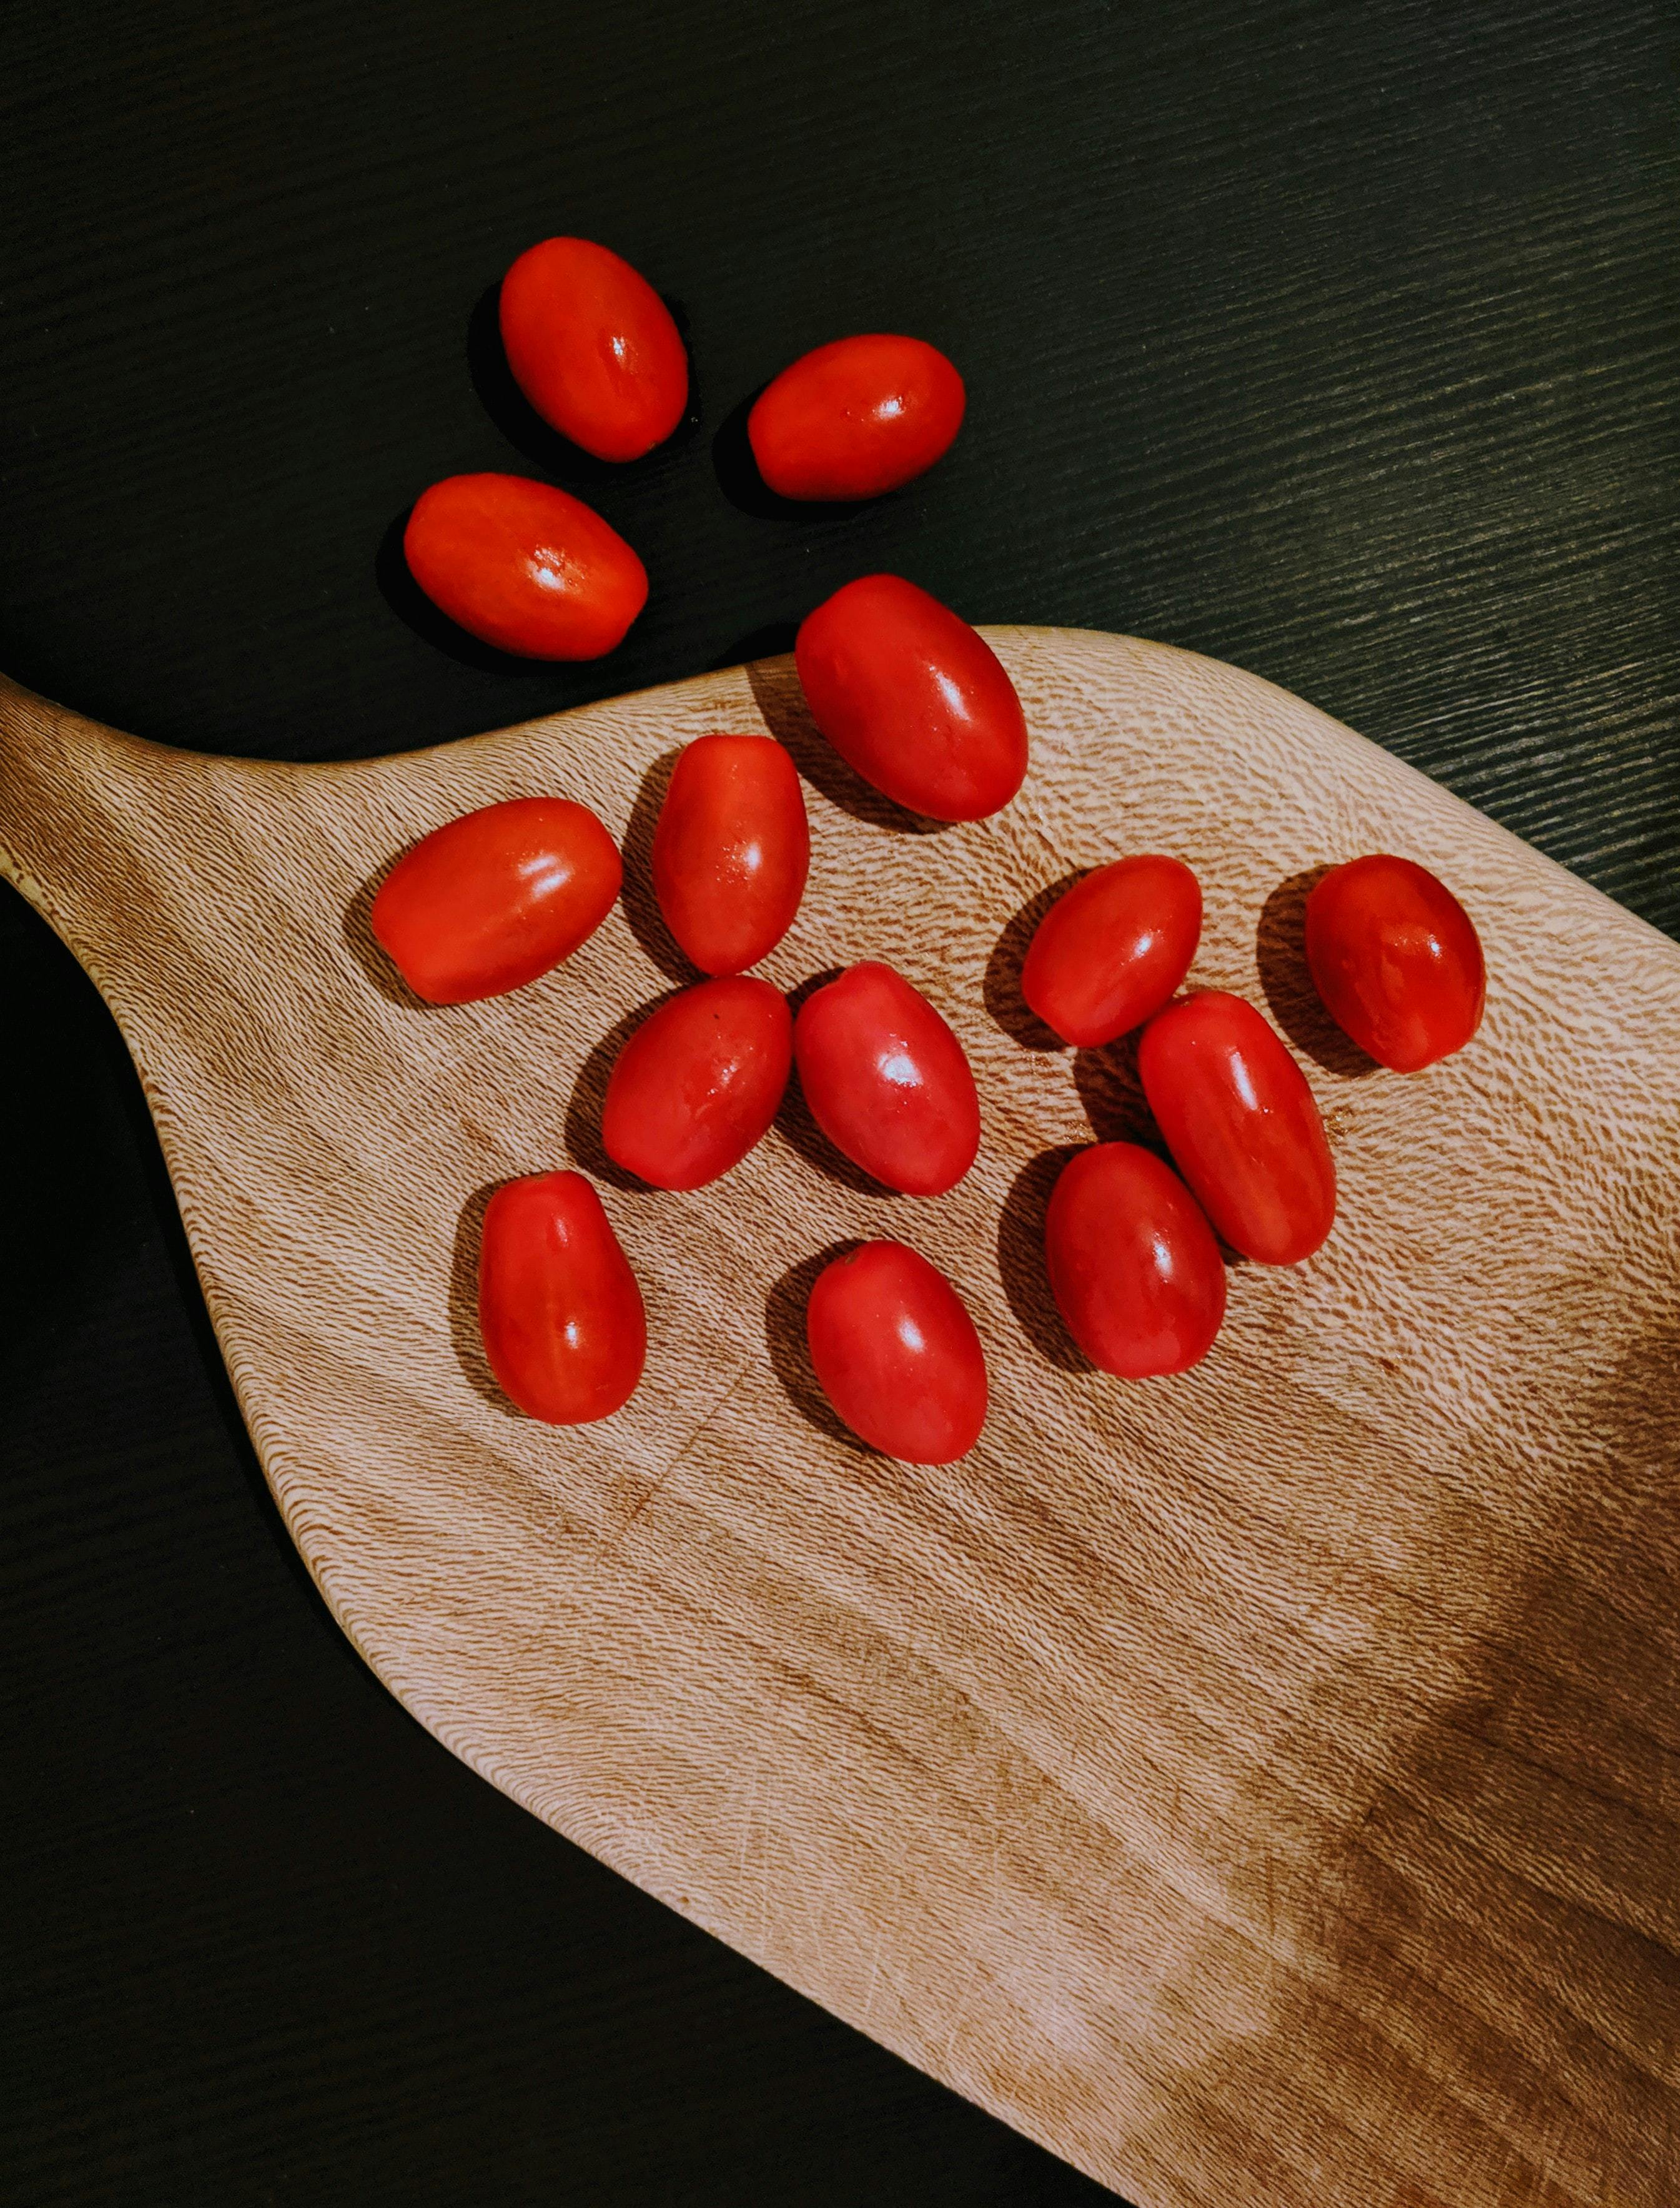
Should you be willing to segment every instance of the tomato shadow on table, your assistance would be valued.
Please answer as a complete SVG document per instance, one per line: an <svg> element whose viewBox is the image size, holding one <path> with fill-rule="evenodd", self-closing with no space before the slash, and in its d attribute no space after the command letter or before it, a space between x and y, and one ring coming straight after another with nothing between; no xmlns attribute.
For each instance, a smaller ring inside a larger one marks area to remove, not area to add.
<svg viewBox="0 0 1680 2208"><path fill-rule="evenodd" d="M1323 1070L1346 1078L1359 1078L1378 1070L1376 1061L1351 1040L1330 1017L1312 981L1305 951L1305 911L1311 891L1334 868L1329 862L1304 870L1283 880L1272 891L1262 909L1255 939L1260 984L1274 1022L1291 1044Z"/></svg>
<svg viewBox="0 0 1680 2208"><path fill-rule="evenodd" d="M1015 1319L1035 1351L1055 1369L1067 1374L1089 1374L1095 1370L1077 1346L1062 1317L1051 1289L1045 1257L1045 1223L1051 1197L1060 1173L1083 1146L1065 1143L1046 1150L1030 1161L1016 1177L1004 1200L997 1234L997 1256L1001 1284Z"/></svg>
<svg viewBox="0 0 1680 2208"><path fill-rule="evenodd" d="M909 835L941 833L954 825L915 813L876 789L843 760L821 735L810 712L793 665L759 660L745 666L749 685L766 728L788 750L801 776L823 796L839 809L867 824Z"/></svg>
<svg viewBox="0 0 1680 2208"><path fill-rule="evenodd" d="M810 1356L806 1320L807 1308L815 1281L830 1263L861 1246L855 1237L837 1242L789 1267L771 1287L765 1301L765 1338L770 1360L779 1385L795 1412L813 1428L860 1457L879 1458L882 1455L850 1430L833 1409L817 1377Z"/></svg>
<svg viewBox="0 0 1680 2208"><path fill-rule="evenodd" d="M621 901L626 919L639 945L651 963L671 982L687 987L705 978L681 951L664 919L653 885L651 856L654 837L669 786L683 747L675 746L660 755L647 770L638 789L622 840L623 878Z"/></svg>
<svg viewBox="0 0 1680 2208"><path fill-rule="evenodd" d="M607 1153L602 1134L603 1111L613 1067L624 1044L652 1015L682 993L675 988L661 993L621 1017L592 1047L580 1066L567 1109L564 1129L565 1147L573 1164L592 1178L622 1191L646 1193L651 1185L616 1163Z"/></svg>
<svg viewBox="0 0 1680 2208"><path fill-rule="evenodd" d="M500 279L487 286L469 315L465 342L466 365L476 397L496 429L529 465L592 504L603 487L629 484L658 470L666 456L688 444L699 429L701 413L687 309L680 301L661 295L677 327L688 362L688 397L683 417L669 437L639 459L625 462L603 460L585 450L548 423L531 405L513 375L499 328Z"/></svg>
<svg viewBox="0 0 1680 2208"><path fill-rule="evenodd" d="M543 676L552 681L561 669L560 663L509 653L481 641L448 617L422 591L409 567L404 551L404 536L413 508L411 505L395 517L385 531L375 555L374 567L375 583L388 608L423 641L461 664L479 671L529 679Z"/></svg>
<svg viewBox="0 0 1680 2208"><path fill-rule="evenodd" d="M1005 927L987 961L982 984L983 1002L994 1023L1023 1047L1038 1052L1059 1051L1069 1047L1059 1035L1028 1007L1021 991L1022 969L1036 930L1049 909L1091 870L1083 867L1040 889L1012 915Z"/></svg>
<svg viewBox="0 0 1680 2208"><path fill-rule="evenodd" d="M491 1198L506 1179L489 1182L472 1192L459 1215L452 1251L448 1306L451 1341L457 1363L475 1395L504 1416L522 1420L527 1416L502 1390L491 1371L483 1349L478 1310L478 1272L485 1214Z"/></svg>

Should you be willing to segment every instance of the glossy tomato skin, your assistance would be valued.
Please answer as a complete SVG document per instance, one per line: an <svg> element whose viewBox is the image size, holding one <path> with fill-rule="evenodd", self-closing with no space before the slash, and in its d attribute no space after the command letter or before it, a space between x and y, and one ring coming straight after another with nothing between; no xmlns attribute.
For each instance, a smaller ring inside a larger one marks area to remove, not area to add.
<svg viewBox="0 0 1680 2208"><path fill-rule="evenodd" d="M719 734L699 738L684 748L671 777L653 838L651 870L660 909L681 949L701 971L716 975L740 973L765 957L792 925L803 893L809 862L808 822L799 776L784 747L771 737Z"/></svg>
<svg viewBox="0 0 1680 2208"><path fill-rule="evenodd" d="M971 1070L957 1035L931 1003L891 968L873 961L855 965L806 999L795 1023L794 1052L805 1097L820 1129L848 1158L890 1187L919 1197L942 1195L963 1179L977 1154L981 1127L977 1094Z"/></svg>
<svg viewBox="0 0 1680 2208"><path fill-rule="evenodd" d="M1201 1208L1180 1179L1154 1154L1131 1143L1109 1143L1086 1149L1071 1159L1057 1180L1047 1215L1046 1251L1050 1282L1059 1307L1082 1352L1100 1369L1130 1379L1181 1372L1203 1358L1220 1329L1226 1306L1225 1268L1214 1233Z"/></svg>
<svg viewBox="0 0 1680 2208"><path fill-rule="evenodd" d="M813 1368L829 1401L845 1424L871 1446L910 1463L944 1464L966 1455L980 1437L988 1406L985 1357L971 1318L953 1286L929 1262L900 1242L875 1240L833 1260L817 1278L807 1305L807 1337Z"/></svg>
<svg viewBox="0 0 1680 2208"><path fill-rule="evenodd" d="M1460 903L1433 873L1413 861L1390 855L1371 855L1335 867L1315 885L1307 900L1305 919L1305 952L1313 981L1329 1011L1351 1039L1380 1064L1397 1071L1415 1071L1461 1048L1477 1031L1484 1011L1485 961L1477 932Z"/></svg>
<svg viewBox="0 0 1680 2208"><path fill-rule="evenodd" d="M611 836L591 811L570 801L540 797L507 801L459 817L422 839L399 859L374 898L369 918L374 934L415 993L432 1004L460 1004L507 993L539 978L576 950L604 919L621 886L621 863Z"/></svg>
<svg viewBox="0 0 1680 2208"><path fill-rule="evenodd" d="M577 662L602 657L618 645L645 604L648 577L638 555L591 507L553 486L515 476L489 473L452 477L433 485L417 501L405 530L404 548L408 566L422 591L452 620L481 640L507 652L537 659Z"/></svg>
<svg viewBox="0 0 1680 2208"><path fill-rule="evenodd" d="M997 812L1016 795L1028 770L1028 736L1021 703L1000 662L975 631L937 600L903 578L878 573L848 583L807 617L795 639L795 667L813 716L825 738L858 773L903 807L943 821L973 820Z"/></svg>
<svg viewBox="0 0 1680 2208"><path fill-rule="evenodd" d="M550 426L599 459L615 462L632 461L660 443L675 429L687 406L689 363L676 324L657 293L632 266L606 247L582 238L561 236L537 243L514 261L501 286L499 316L504 349L516 382L536 411Z"/></svg>
<svg viewBox="0 0 1680 2208"><path fill-rule="evenodd" d="M963 421L966 399L962 377L945 354L919 339L868 333L837 340L802 356L775 378L757 399L748 417L747 435L761 476L771 491L795 501L862 501L893 489L927 471L951 447Z"/></svg>
<svg viewBox="0 0 1680 2208"><path fill-rule="evenodd" d="M792 1021L784 997L771 985L753 976L729 976L699 984L664 1003L626 1041L611 1072L603 1113L603 1144L615 1163L662 1190L690 1190L706 1185L729 1171L763 1137L780 1103L790 1072Z"/></svg>
<svg viewBox="0 0 1680 2208"><path fill-rule="evenodd" d="M645 1308L638 1283L592 1185L578 1173L561 1172L517 1179L497 1189L487 1207L483 1225L479 1273L480 1327L488 1363L504 1392L531 1418L558 1425L588 1423L610 1416L630 1398L644 1368L646 1341Z"/></svg>
<svg viewBox="0 0 1680 2208"><path fill-rule="evenodd" d="M1215 1228L1233 1248L1259 1263L1279 1265L1300 1262L1320 1246L1335 1222L1335 1172L1317 1107L1307 1083L1281 1040L1257 1009L1235 996L1209 990L1192 995L1157 1015L1143 1033L1138 1068L1147 1100L1176 1163Z"/></svg>
<svg viewBox="0 0 1680 2208"><path fill-rule="evenodd" d="M1053 904L1041 919L1023 965L1021 991L1029 1007L1066 1041L1081 1047L1102 1046L1143 1023L1170 1001L1185 978L1199 939L1203 909L1199 885L1191 869L1170 857L1144 855L1117 861L1088 874Z"/></svg>

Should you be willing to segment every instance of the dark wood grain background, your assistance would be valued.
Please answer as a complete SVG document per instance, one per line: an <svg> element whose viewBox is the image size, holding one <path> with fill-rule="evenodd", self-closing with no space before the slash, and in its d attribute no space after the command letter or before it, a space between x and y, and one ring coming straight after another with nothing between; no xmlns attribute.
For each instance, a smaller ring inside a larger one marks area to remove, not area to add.
<svg viewBox="0 0 1680 2208"><path fill-rule="evenodd" d="M1183 5L467 0L75 0L6 11L0 30L0 667L117 725L203 748L317 758L422 745L776 647L820 595L867 567L904 571L975 619L1081 624L1149 634L1249 665L1387 743L1664 928L1680 932L1676 22L1657 5L1183 0ZM21 2202L1064 2204L1102 2195L646 1900L457 1767L365 1673L314 1599L269 1506L220 1369L135 1078L98 999L18 899L0 892L0 1527L6 2010L0 2196ZM439 635L403 585L393 529L429 479L477 466L544 471L597 503L645 555L654 597L624 650L593 668L524 669ZM694 416L664 451L618 471L566 449L521 411L493 343L491 287L518 249L565 230L621 249L677 304L695 359ZM969 382L969 423L950 460L898 497L847 515L765 513L738 467L741 400L810 344L882 327L946 346Z"/></svg>

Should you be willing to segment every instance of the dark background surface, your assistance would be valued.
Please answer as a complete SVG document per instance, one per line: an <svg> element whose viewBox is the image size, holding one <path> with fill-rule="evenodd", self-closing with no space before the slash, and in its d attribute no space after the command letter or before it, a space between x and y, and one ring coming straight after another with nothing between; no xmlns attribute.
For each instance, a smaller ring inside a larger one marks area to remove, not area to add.
<svg viewBox="0 0 1680 2208"><path fill-rule="evenodd" d="M1677 933L1676 91L1680 30L1657 6L1442 4L921 5L315 0L9 9L0 34L0 667L95 717L197 747L315 758L437 741L729 661L866 567L905 571L974 619L1071 623L1146 633L1253 667L1389 744L1660 926ZM0 1513L6 2025L0 2194L24 2202L1067 2204L1107 2197L619 1882L459 1767L388 1699L326 1619L283 1537L231 1403L132 1071L99 1000L41 924L0 892ZM597 504L645 556L655 595L624 650L591 669L520 670L442 651L411 627L381 544L428 480L476 466L546 471ZM558 230L611 243L679 304L695 358L696 416L664 451L619 472L568 453L510 408L480 303L518 249ZM949 349L969 382L969 425L931 477L863 513L765 517L717 474L713 446L741 399L811 343L870 327L914 330Z"/></svg>

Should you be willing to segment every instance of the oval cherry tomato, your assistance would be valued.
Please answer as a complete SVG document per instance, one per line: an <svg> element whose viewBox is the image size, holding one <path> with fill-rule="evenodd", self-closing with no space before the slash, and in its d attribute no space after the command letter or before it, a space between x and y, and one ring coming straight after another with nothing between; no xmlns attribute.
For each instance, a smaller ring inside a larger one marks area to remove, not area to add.
<svg viewBox="0 0 1680 2208"><path fill-rule="evenodd" d="M941 1464L964 1455L978 1438L987 1411L987 1385L983 1351L971 1319L955 1288L929 1262L901 1243L884 1239L868 1243L829 1263L813 1285L807 1308L807 1338L814 1371L832 1407L847 1425L873 1447L910 1463Z"/></svg>
<svg viewBox="0 0 1680 2208"><path fill-rule="evenodd" d="M1315 987L1336 1023L1370 1056L1394 1071L1415 1071L1464 1047L1480 1023L1485 1001L1485 964L1478 933L1460 903L1433 873L1413 861L1389 855L1374 855L1341 864L1319 881L1308 897L1305 918L1305 953Z"/></svg>
<svg viewBox="0 0 1680 2208"><path fill-rule="evenodd" d="M563 237L545 240L523 253L509 269L501 286L499 319L504 348L514 379L535 410L549 425L599 459L619 463L635 459L670 435L683 416L689 388L687 357L675 321L657 292L631 265L605 247L581 238Z"/></svg>
<svg viewBox="0 0 1680 2208"><path fill-rule="evenodd" d="M989 815L1007 804L1022 785L1028 763L1028 737L1020 701L1002 664L975 631L927 592L896 576L878 573L846 585L807 617L795 639L796 669L813 718L827 741L864 777L901 805L943 821L971 820Z"/></svg>
<svg viewBox="0 0 1680 2208"><path fill-rule="evenodd" d="M1225 1268L1214 1234L1202 1209L1178 1177L1154 1154L1131 1143L1110 1142L1083 1151L1071 1160L1057 1179L1046 1220L1047 1267L1058 1305L1080 1348L1098 1368L1131 1379L1183 1371L1206 1354L1221 1324L1226 1304Z"/></svg>
<svg viewBox="0 0 1680 2208"><path fill-rule="evenodd" d="M617 847L597 816L583 805L555 798L527 798L493 804L447 823L415 844L398 861L372 901L372 932L416 994L434 1004L457 1004L504 993L538 979L577 949L598 927L619 892L622 872Z"/></svg>
<svg viewBox="0 0 1680 2208"><path fill-rule="evenodd" d="M1039 924L1023 967L1020 989L1028 1006L1067 1041L1081 1047L1104 1045L1145 1022L1171 999L1184 980L1198 942L1202 919L1202 896L1195 873L1176 859L1150 855L1125 859L1098 869L1077 884L1051 907Z"/></svg>
<svg viewBox="0 0 1680 2208"><path fill-rule="evenodd" d="M587 1423L610 1416L626 1402L639 1381L645 1358L645 1311L638 1283L592 1185L578 1173L557 1172L507 1183L492 1195L483 1219L479 1275L480 1331L490 1369L506 1394L531 1418L558 1425Z"/></svg>
<svg viewBox="0 0 1680 2208"><path fill-rule="evenodd" d="M705 1185L730 1170L763 1137L786 1089L791 1062L792 1018L781 992L755 977L731 976L699 984L663 1005L625 1042L611 1072L603 1113L603 1145L616 1163L658 1188L687 1191Z"/></svg>
<svg viewBox="0 0 1680 2208"><path fill-rule="evenodd" d="M524 657L567 661L594 659L615 648L642 609L647 597L647 574L635 552L590 507L553 486L515 476L487 473L453 477L431 486L416 503L404 532L405 557L418 586L449 618L483 642Z"/></svg>
<svg viewBox="0 0 1680 2208"><path fill-rule="evenodd" d="M835 501L867 499L899 487L929 469L948 450L959 430L965 410L965 387L953 363L933 346L915 338L870 333L841 339L810 351L779 374L760 395L748 416L747 435L760 473L770 489L790 500Z"/></svg>
<svg viewBox="0 0 1680 2208"><path fill-rule="evenodd" d="M891 969L876 962L856 964L805 1000L795 1023L794 1048L804 1094L819 1128L847 1157L890 1187L920 1197L944 1194L963 1179L976 1155L981 1122L972 1071L956 1034L927 999Z"/></svg>
<svg viewBox="0 0 1680 2208"><path fill-rule="evenodd" d="M676 764L651 843L651 872L660 908L681 949L704 973L723 975L741 972L765 957L790 927L802 896L809 861L809 825L798 773L784 747L772 737L715 734L688 744Z"/></svg>
<svg viewBox="0 0 1680 2208"><path fill-rule="evenodd" d="M1334 1165L1312 1091L1281 1040L1256 1008L1232 994L1211 991L1197 993L1156 1015L1145 1029L1139 1047L1139 1072L1148 1102L1177 1164L1220 1234L1235 1249L1259 1263L1278 1265L1299 1262L1319 1248L1333 1225L1336 1199Z"/></svg>

